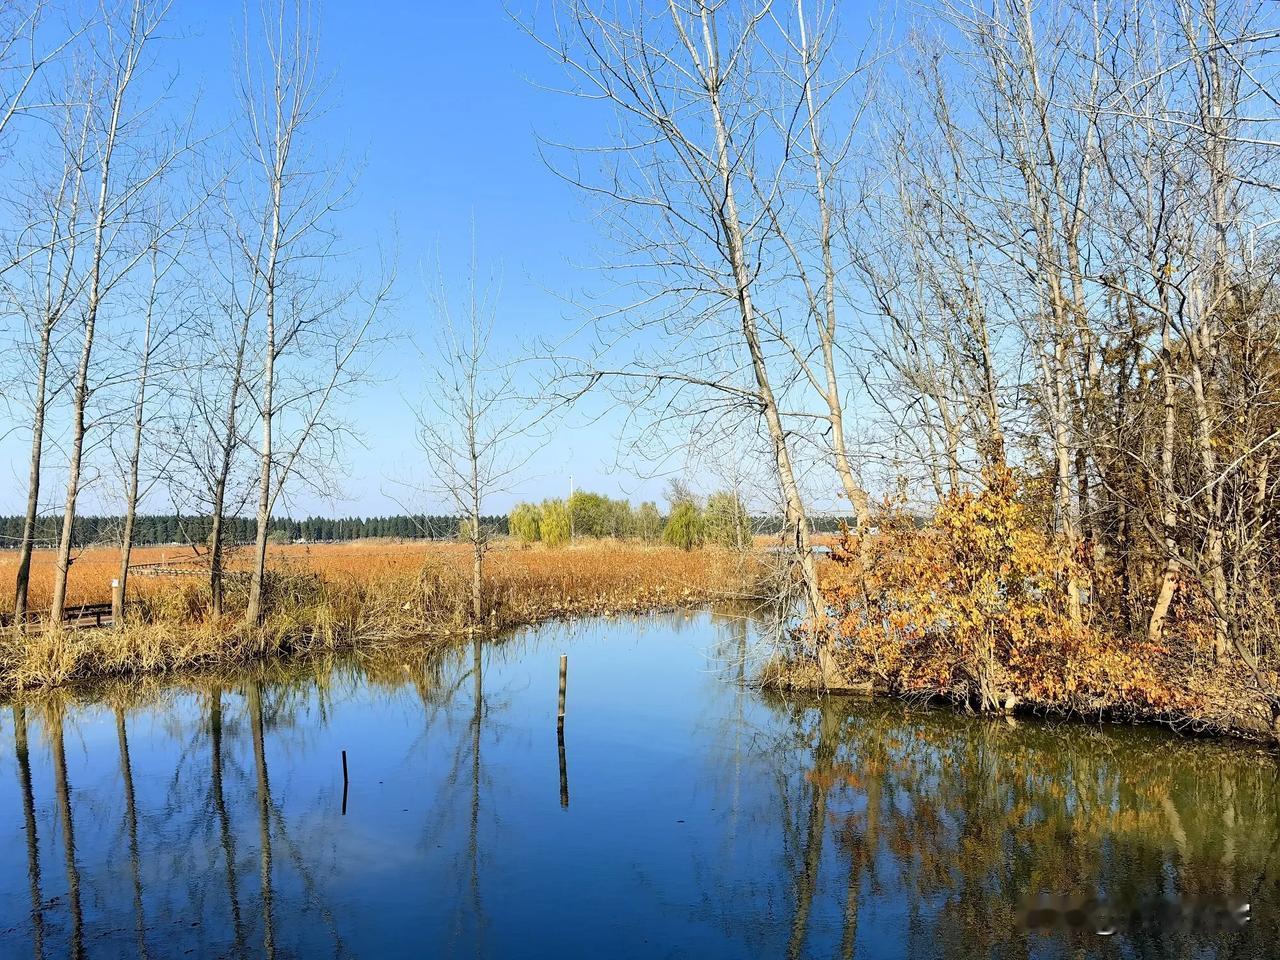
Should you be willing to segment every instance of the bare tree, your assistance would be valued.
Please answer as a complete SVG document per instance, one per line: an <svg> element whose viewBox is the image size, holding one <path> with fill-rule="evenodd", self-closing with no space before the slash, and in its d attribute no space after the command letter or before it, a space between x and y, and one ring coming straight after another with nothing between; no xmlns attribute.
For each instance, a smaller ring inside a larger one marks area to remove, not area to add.
<svg viewBox="0 0 1280 960"><path fill-rule="evenodd" d="M443 495L463 521L462 534L472 547L471 618L474 624L483 623L483 565L490 537L481 520L490 497L508 491L531 454L530 433L541 418L517 380L517 365L498 358L495 334L500 288L496 280L481 281L474 252L460 297L450 290L442 269L438 268L430 298L437 334L433 350L423 353L429 374L423 390L426 399L417 407L418 437L436 493Z"/></svg>
<svg viewBox="0 0 1280 960"><path fill-rule="evenodd" d="M156 37L169 5L155 0L135 0L106 13L94 57L101 67L89 80L88 147L97 189L86 228L89 246L84 279L80 354L73 380L72 418L66 499L56 562L50 616L54 623L62 619L72 558L74 522L81 485L87 427L86 414L93 387L91 378L95 340L103 301L146 254L124 243L134 204L172 165L185 148L163 144L159 156L129 155L120 149L126 144L141 147L150 105L134 106L134 84L145 65L149 45Z"/></svg>
<svg viewBox="0 0 1280 960"><path fill-rule="evenodd" d="M113 591L113 626L123 624L137 512L140 500L167 471L167 463L143 484L141 474L144 455L144 430L154 418L155 393L160 393L160 403L166 403L174 392L168 380L176 366L170 345L184 330L185 325L174 304L172 292L166 289L166 279L182 257L184 245L181 239L172 237L165 225L163 207L157 204L150 227L151 241L147 254L149 276L141 298L142 326L136 359L129 445L123 455L124 499L125 510L121 536L118 591ZM165 240L170 241L165 250L160 249Z"/></svg>
<svg viewBox="0 0 1280 960"><path fill-rule="evenodd" d="M573 168L564 174L575 183L610 202L627 272L649 265L632 317L645 310L658 313L644 327L666 337L659 352L618 367L592 361L585 372L591 380L620 379L711 396L710 408L720 403L754 411L767 430L784 503L785 542L805 594L818 659L827 680L835 679L825 614L791 439L770 363L759 300L767 286L761 275L769 269L770 199L780 189L778 169L762 139L768 102L765 31L772 6L767 0L738 8L696 0L668 3L664 9L622 9L576 0L559 3L555 32L545 35L529 30L567 71L576 94L612 109L619 140L588 156L609 158L604 172L594 179Z"/></svg>
<svg viewBox="0 0 1280 960"><path fill-rule="evenodd" d="M838 324L841 265L836 262L841 223L855 214L846 209L845 196L852 183L845 164L854 148L854 138L875 89L871 76L873 63L862 59L849 70L837 70L830 65L835 37L835 5L795 0L793 19L772 14L781 38L777 69L794 87L776 117L786 155L795 155L813 180L809 185L800 177L796 188L761 199L770 204L770 224L793 261L809 325L788 324L780 313L764 315L772 335L785 346L801 375L821 401L836 473L862 532L870 527L870 500L848 447L844 394L849 389L836 354L849 355ZM829 138L827 120L839 125L842 134L834 143ZM791 326L798 326L800 334L792 334ZM852 102L844 101L853 89Z"/></svg>
<svg viewBox="0 0 1280 960"><path fill-rule="evenodd" d="M15 622L22 623L27 615L30 572L40 506L41 482L49 405L60 388L59 378L55 353L60 325L75 305L82 281L77 257L87 185L85 177L89 132L89 113L74 105L60 110L57 139L61 161L55 181L44 187L38 171L32 171L34 183L42 184L18 209L28 228L18 235L13 256L16 267L7 274L6 293L16 312L21 315L30 340L22 354L33 362L23 379L31 385L31 439L25 516L20 543L15 588Z"/></svg>
<svg viewBox="0 0 1280 960"><path fill-rule="evenodd" d="M228 548L225 519L240 512L250 499L247 456L251 446L245 431L252 422L247 410L259 387L251 342L258 292L252 269L241 254L229 183L222 181L219 200L208 207L198 235L204 242L196 278L196 309L190 318L187 354L183 362L188 375L179 390L167 435L174 466L170 476L170 495L178 509L189 508L196 516L209 519L207 531L201 522L188 538L198 553L201 541L207 549L211 617L220 618L224 612L225 592L224 573ZM230 159L221 164L223 170L236 168Z"/></svg>
<svg viewBox="0 0 1280 960"><path fill-rule="evenodd" d="M67 266L75 261L74 246L84 170L72 160L83 153L84 115L73 107L65 89L55 96L56 82L42 84L52 65L67 58L84 25L58 31L50 22L51 5L41 0L25 5L15 4L0 12L0 140L10 132L16 118L35 113L48 116L57 132L55 139L70 147L51 168L59 172L54 185L16 204L17 221L21 223L5 271L20 267L24 277L9 288L12 302L31 335L35 369L30 371L32 432L27 501L15 587L15 622L22 623L26 617L31 561L39 503L41 467L49 393L49 374L56 330L73 295ZM47 170L41 163L29 181L44 185ZM43 284L37 281L43 267Z"/></svg>
<svg viewBox="0 0 1280 960"><path fill-rule="evenodd" d="M322 275L333 254L332 216L349 195L350 188L340 177L340 164L330 163L328 171L308 152L305 138L321 116L326 83L319 71L315 10L307 0L276 0L264 6L259 28L246 27L241 99L242 119L241 139L249 174L238 208L237 245L251 276L239 310L261 324L259 392L255 397L261 428L256 506L257 532L251 569L246 622L254 625L263 617L268 527L272 510L286 482L306 460L309 449L337 438L341 428L327 417L331 400L358 378L360 357L391 282L389 271L378 289L361 304L356 289L339 290Z"/></svg>

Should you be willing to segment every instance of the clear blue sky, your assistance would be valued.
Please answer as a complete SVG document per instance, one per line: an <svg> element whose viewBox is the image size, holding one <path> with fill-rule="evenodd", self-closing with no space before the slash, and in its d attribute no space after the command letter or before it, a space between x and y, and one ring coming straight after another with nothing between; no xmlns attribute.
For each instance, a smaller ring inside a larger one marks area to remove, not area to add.
<svg viewBox="0 0 1280 960"><path fill-rule="evenodd" d="M387 0L371 3L328 2L322 10L321 57L334 79L324 133L329 143L363 162L357 202L345 217L345 235L370 254L396 225L401 275L391 322L430 344L430 313L425 303L424 272L433 271L437 252L446 270L462 270L474 229L480 261L502 271L502 298L497 327L509 345L564 326L567 310L559 298L591 281L580 265L594 263L596 234L580 196L548 171L537 153L535 131L554 136L580 115L574 104L537 87L532 76L549 76L547 58L510 20L499 2L452 3ZM366 432L367 452L350 451L349 503L316 504L316 509L377 513L399 509L386 495L403 496L393 479L415 477L420 470L408 402L421 393L417 353L407 348L387 352L382 383L369 386L353 413ZM634 479L603 473L614 456L613 430L607 422L585 430L561 429L552 456L539 456L529 463L523 491L533 498L564 491L572 468L579 484L615 493L636 487ZM186 4L194 39L211 109L230 95L226 77L236 23L213 4Z"/></svg>
<svg viewBox="0 0 1280 960"><path fill-rule="evenodd" d="M294 514L398 513L407 495L397 480L423 480L410 403L422 394L419 355L409 338L430 344L432 327L424 280L439 258L447 273L464 270L474 234L482 268L501 271L502 295L497 324L501 340L511 347L582 320L563 301L598 282L589 266L599 262L598 236L581 195L553 175L538 156L535 132L554 137L590 136L580 106L533 83L561 76L545 55L510 19L501 3L400 0L331 0L320 7L320 52L323 69L332 79L325 118L309 132L310 146L318 156L342 157L359 172L355 201L339 218L343 245L351 251L335 268L359 275L377 270L378 248L397 236L399 279L388 324L406 335L378 364L378 376L348 410L367 447L351 447L340 501L297 495L277 509ZM169 103L180 112L198 98L202 128L225 126L236 110L234 81L244 14L240 0L200 2L177 0L171 8L169 38L157 49L158 79L174 78ZM617 424L614 417L588 425L590 407L528 463L518 494L529 499L565 493L573 473L578 487L637 498L659 497L664 484L614 472ZM1 439L0 511L19 512L24 501L28 437L11 432ZM81 512L113 511L117 492L105 478L83 492ZM60 500L59 452L52 450L44 489L49 509ZM496 497L490 507L504 511L516 497ZM430 510L440 504L418 496L412 506ZM159 493L143 509L167 509Z"/></svg>
<svg viewBox="0 0 1280 960"><path fill-rule="evenodd" d="M584 312L571 304L612 289L597 269L604 258L601 233L582 194L552 174L538 154L537 134L559 142L592 143L604 136L601 113L539 85L563 82L561 68L511 21L500 0L455 3L442 0L329 0L320 10L320 54L324 72L332 77L327 114L308 136L317 156L344 157L360 171L355 201L339 218L343 243L351 252L335 268L359 276L377 270L378 248L396 240L400 276L389 324L407 335L377 364L380 380L367 386L348 412L363 433L365 448L350 447L340 500L297 494L278 506L278 512L369 515L398 512L408 496L399 481L424 481L411 404L422 395L422 370L411 337L429 346L432 326L424 279L439 258L447 272L462 274L475 235L480 262L503 276L497 331L511 350L539 336L554 337L581 324ZM495 497L488 507L503 512L517 499L538 499L567 492L572 474L577 487L634 499L661 499L666 480L615 467L623 414L594 399L583 406L528 463L514 495ZM218 130L236 113L235 74L244 14L240 0L214 2L176 1L172 7L170 38L158 52L161 74L176 73L171 102L178 110L199 98L201 126ZM19 512L24 501L27 437L12 433L0 439L0 462L7 466L0 488L0 512ZM83 493L81 512L115 512L118 493L105 478ZM62 495L54 463L45 484L48 507ZM440 499L409 498L416 509L444 509ZM165 498L155 495L143 510L166 510ZM538 0L515 0L528 11Z"/></svg>

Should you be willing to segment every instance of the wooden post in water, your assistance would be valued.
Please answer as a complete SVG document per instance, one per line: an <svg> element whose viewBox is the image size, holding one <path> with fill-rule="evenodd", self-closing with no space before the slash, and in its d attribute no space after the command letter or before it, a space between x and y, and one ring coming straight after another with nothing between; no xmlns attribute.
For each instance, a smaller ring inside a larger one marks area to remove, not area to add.
<svg viewBox="0 0 1280 960"><path fill-rule="evenodd" d="M343 775L342 815L345 816L347 811L347 804L349 780L348 775L347 753L344 748L341 752Z"/></svg>
<svg viewBox="0 0 1280 960"><path fill-rule="evenodd" d="M111 584L112 588L112 627L119 628L123 623L123 591L120 579L113 579Z"/></svg>
<svg viewBox="0 0 1280 960"><path fill-rule="evenodd" d="M558 719L558 726L561 730L564 724L567 681L567 655L563 654L560 656L559 671Z"/></svg>

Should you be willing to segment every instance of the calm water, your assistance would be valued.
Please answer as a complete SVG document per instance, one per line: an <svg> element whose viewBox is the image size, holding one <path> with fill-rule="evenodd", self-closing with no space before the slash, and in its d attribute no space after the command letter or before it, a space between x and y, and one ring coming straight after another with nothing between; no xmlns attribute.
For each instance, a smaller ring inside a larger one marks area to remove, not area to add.
<svg viewBox="0 0 1280 960"><path fill-rule="evenodd" d="M374 665L265 671L96 702L35 700L0 711L0 957L881 957L1272 956L1280 952L1276 918L1280 801L1274 757L1230 745L1181 741L1159 731L980 720L882 702L788 703L733 682L748 635L742 620L700 615L542 627L500 642ZM1025 930L1026 906L1036 892L1082 898L1099 894L1124 911L1110 936L1064 929ZM1228 895L1250 902L1251 923L1219 930L1159 913L1161 902L1225 903ZM555 729L557 660L569 655L568 714L562 760ZM341 750L348 750L351 781L344 815Z"/></svg>

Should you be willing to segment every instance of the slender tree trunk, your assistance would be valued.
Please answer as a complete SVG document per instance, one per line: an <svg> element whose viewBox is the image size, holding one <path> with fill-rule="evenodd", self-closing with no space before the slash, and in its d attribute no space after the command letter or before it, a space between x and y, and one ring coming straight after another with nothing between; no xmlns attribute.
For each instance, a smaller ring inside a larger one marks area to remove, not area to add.
<svg viewBox="0 0 1280 960"><path fill-rule="evenodd" d="M91 315L86 324L81 357L77 373L73 406L73 419L70 461L68 471L67 490L55 569L50 614L50 623L59 624L64 615L73 540L75 514L80 482L85 432L85 415L89 391L88 382L94 334L95 318Z"/></svg>
<svg viewBox="0 0 1280 960"><path fill-rule="evenodd" d="M225 498L238 438L238 413L251 316L246 310L241 326L237 344L223 437L220 451L221 457L214 481L210 541L210 572L211 614L216 619L222 617L224 605L223 556Z"/></svg>
<svg viewBox="0 0 1280 960"><path fill-rule="evenodd" d="M267 338L266 358L264 363L262 445L260 465L255 548L246 618L246 622L256 625L261 622L263 610L263 590L265 575L267 541L271 507L271 489L275 355L275 301L274 278L267 281Z"/></svg>
<svg viewBox="0 0 1280 960"><path fill-rule="evenodd" d="M470 530L473 548L473 572L471 590L471 612L473 624L477 626L481 623L482 613L482 587L484 548L480 526L481 493L480 460L477 446L476 425L474 411L475 398L473 394L471 400L473 409L468 418L468 436L471 471L471 507Z"/></svg>
<svg viewBox="0 0 1280 960"><path fill-rule="evenodd" d="M282 210L285 167L288 157L288 141L278 131L274 146L276 150L271 187L271 230L267 263L262 275L265 298L266 336L263 377L262 440L254 563L252 568L246 622L255 625L261 622L263 611L263 588L265 576L267 537L272 501L271 486L275 374L277 303L277 271L283 238Z"/></svg>
<svg viewBox="0 0 1280 960"><path fill-rule="evenodd" d="M1174 448L1176 441L1176 415L1172 341L1166 297L1162 296L1163 313L1162 324L1161 374L1163 398L1163 419L1160 461L1161 523L1163 537L1164 565L1157 594L1147 625L1147 639L1156 643L1162 636L1164 623L1176 588L1179 571L1176 538L1176 495L1174 487Z"/></svg>
<svg viewBox="0 0 1280 960"><path fill-rule="evenodd" d="M263 593L265 574L268 527L270 518L273 423L272 416L274 369L274 328L270 307L268 313L268 356L264 370L262 443L257 510L256 515L257 524L254 554L245 622L255 625L261 622L263 610ZM268 293L269 301L275 299Z"/></svg>
<svg viewBox="0 0 1280 960"><path fill-rule="evenodd" d="M26 622L31 566L38 516L43 440L47 406L47 378L53 328L47 319L43 326L38 360L27 500L19 557L15 588L14 623L20 625Z"/></svg>
<svg viewBox="0 0 1280 960"><path fill-rule="evenodd" d="M1224 556L1223 501L1222 478L1218 476L1218 458L1214 446L1213 428L1216 421L1216 406L1206 385L1199 357L1194 357L1191 366L1192 397L1195 405L1197 426L1196 439L1204 478L1206 527L1205 532L1204 553L1213 608L1214 633L1213 652L1215 660L1225 656L1227 649L1227 622L1228 596ZM1214 348L1202 342L1201 347Z"/></svg>
<svg viewBox="0 0 1280 960"><path fill-rule="evenodd" d="M730 155L728 130L721 106L719 54L710 20L712 13L704 3L699 3L707 75L708 99L715 136L715 160L722 200L718 212L733 275L741 329L750 356L763 414L773 447L774 458L785 507L786 535L802 579L819 668L825 683L834 682L836 667L831 649L825 602L821 592L811 545L805 506L795 476L786 432L772 386L751 293L753 279L747 264L747 253L734 184L734 162Z"/></svg>
<svg viewBox="0 0 1280 960"><path fill-rule="evenodd" d="M102 275L108 218L113 214L110 195L113 156L123 112L125 96L131 82L145 38L140 32L143 12L139 2L135 2L130 17L130 37L115 81L100 162L100 179L95 212L89 282L87 286L83 342L75 379L70 459L62 529L56 564L50 618L53 623L60 623L64 614L76 508L80 484L86 425L86 409L90 393L89 380L97 320L102 298Z"/></svg>
<svg viewBox="0 0 1280 960"><path fill-rule="evenodd" d="M814 177L815 198L819 215L819 243L821 251L823 276L822 295L822 317L817 323L825 376L825 395L832 434L832 444L836 468L846 495L855 514L861 543L870 525L869 497L856 477L848 454L843 417L843 410L834 355L834 344L837 327L836 296L836 272L833 259L832 220L828 189L828 172L824 167L820 115L814 92L814 65L808 37L802 0L797 0L797 17L800 34L800 52L805 78L804 90L810 138L810 155Z"/></svg>
<svg viewBox="0 0 1280 960"><path fill-rule="evenodd" d="M224 602L223 561L223 519L226 478L221 477L215 482L210 534L210 561L209 566L210 588L210 614L215 619L222 617Z"/></svg>
<svg viewBox="0 0 1280 960"><path fill-rule="evenodd" d="M113 590L113 601L119 596L119 609L113 609L113 627L123 626L124 621L129 571L139 495L139 476L144 422L153 329L152 323L153 317L152 307L148 306L142 351L138 389L134 407L132 444L129 457L126 496L126 510L122 533L119 570L119 587L118 594ZM152 296L154 300L155 287L153 283Z"/></svg>

